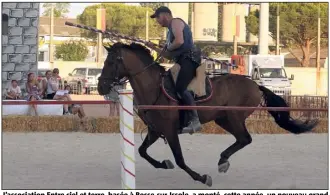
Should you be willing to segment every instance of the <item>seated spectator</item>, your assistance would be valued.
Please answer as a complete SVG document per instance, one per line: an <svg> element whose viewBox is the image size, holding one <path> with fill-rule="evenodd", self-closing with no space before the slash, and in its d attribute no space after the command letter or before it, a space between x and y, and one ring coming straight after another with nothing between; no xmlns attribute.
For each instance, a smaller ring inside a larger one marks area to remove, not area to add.
<svg viewBox="0 0 330 195"><path fill-rule="evenodd" d="M21 90L19 86L18 85L18 84L17 80L13 80L12 79L11 84L8 88L5 95L5 99L10 100L14 100L21 99Z"/></svg>
<svg viewBox="0 0 330 195"><path fill-rule="evenodd" d="M52 75L47 81L47 87L46 91L47 97L46 99L62 100L67 101L72 101L72 100L69 94L61 94L57 93L59 90L59 83L58 79L59 69L55 68L53 71ZM63 105L64 109L64 115L70 115L68 108L70 106L66 104Z"/></svg>
<svg viewBox="0 0 330 195"><path fill-rule="evenodd" d="M78 115L81 120L81 124L85 129L86 131L87 129L87 118L82 105L78 104L71 104L73 105L69 106L69 112L74 115L77 114L78 114ZM70 85L66 85L64 89L65 90L67 90L69 94L72 94Z"/></svg>
<svg viewBox="0 0 330 195"><path fill-rule="evenodd" d="M51 70L47 70L45 74L45 78L43 79L42 79L41 83L41 87L42 91L43 99L47 99L48 93L48 91L50 95L51 94L54 92L51 90L52 89L48 87L48 81L52 76L52 72ZM51 98L48 99L52 99L54 98L52 96ZM50 89L50 91L47 90Z"/></svg>
<svg viewBox="0 0 330 195"><path fill-rule="evenodd" d="M41 91L38 86L38 82L35 78L35 74L33 73L29 73L28 75L28 79L26 85L26 89L28 93L26 100L30 101L34 101L39 100L41 99L41 95L40 93ZM31 106L34 109L36 117L38 115L36 107L38 106L35 104Z"/></svg>
<svg viewBox="0 0 330 195"><path fill-rule="evenodd" d="M54 99L56 92L59 88L59 81L57 80L57 76L59 71L56 67L51 74L51 71L47 71L46 74L46 80L43 81L43 85L45 85L46 100L47 99Z"/></svg>

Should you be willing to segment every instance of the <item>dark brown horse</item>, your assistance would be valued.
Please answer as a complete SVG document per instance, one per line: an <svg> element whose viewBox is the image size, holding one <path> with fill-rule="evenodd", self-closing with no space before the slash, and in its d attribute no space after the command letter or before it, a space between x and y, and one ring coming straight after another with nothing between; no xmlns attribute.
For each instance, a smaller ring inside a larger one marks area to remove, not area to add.
<svg viewBox="0 0 330 195"><path fill-rule="evenodd" d="M134 91L134 98L139 105L178 105L176 94L173 90L173 84L167 75L165 69L157 63L154 62L149 50L142 45L133 43L129 45L117 43L110 47L106 47L108 53L98 85L98 91L100 95L104 95L108 94L113 84L118 84L120 79L128 79ZM199 98L197 105L214 106L245 106L256 107L260 104L263 97L266 105L270 107L289 107L284 100L263 86L258 86L255 82L244 76L228 74L210 79L209 85L207 85L208 93L204 98ZM178 133L182 124L180 122L182 118L180 112L176 110L139 110L139 115L144 122L148 125L148 133L138 151L140 155L156 168L169 169L175 168L169 159L161 162L157 161L147 154L147 149L161 136L165 137L172 151L177 165L188 173L193 179L201 182L209 186L213 184L210 176L198 174L187 166L184 160L180 145ZM229 157L253 141L245 125L245 121L253 111L240 111L232 110L228 111L216 110L199 110L198 113L202 124L213 121L231 134L236 138L236 142L221 153L221 157L218 163L218 172L226 172L229 167ZM292 133L297 134L309 131L315 127L317 123L316 121L307 121L303 122L291 119L289 112L284 112L268 111L274 118L276 123L282 128L287 130Z"/></svg>

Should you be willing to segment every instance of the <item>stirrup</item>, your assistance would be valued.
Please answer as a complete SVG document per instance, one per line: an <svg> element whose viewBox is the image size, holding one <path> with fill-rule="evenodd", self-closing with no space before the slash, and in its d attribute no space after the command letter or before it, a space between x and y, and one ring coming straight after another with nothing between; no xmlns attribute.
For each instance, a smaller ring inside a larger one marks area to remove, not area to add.
<svg viewBox="0 0 330 195"><path fill-rule="evenodd" d="M182 127L181 133L189 133L191 135L194 133L198 132L202 130L202 126L199 120L198 119L194 119L188 122L188 126L187 126L183 128Z"/></svg>

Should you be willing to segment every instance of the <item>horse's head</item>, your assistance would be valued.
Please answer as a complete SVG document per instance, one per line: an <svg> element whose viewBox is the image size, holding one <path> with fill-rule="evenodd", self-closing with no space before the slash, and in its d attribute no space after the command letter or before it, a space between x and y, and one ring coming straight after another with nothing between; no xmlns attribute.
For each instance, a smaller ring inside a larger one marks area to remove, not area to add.
<svg viewBox="0 0 330 195"><path fill-rule="evenodd" d="M100 95L105 95L109 93L113 85L119 84L125 78L131 78L139 76L141 73L146 71L153 63L153 58L150 54L150 51L145 47L139 44L133 43L128 45L121 43L116 43L110 47L105 47L108 52L108 54L103 67L101 75L99 78L98 87L98 91Z"/></svg>
<svg viewBox="0 0 330 195"><path fill-rule="evenodd" d="M124 72L125 72L123 68L122 63L121 48L116 45L117 43L112 46L108 47L104 46L108 53L106 60L104 61L104 65L102 70L101 75L99 78L98 87L98 91L100 95L105 95L109 93L111 89L113 84L119 83L120 79L124 77Z"/></svg>

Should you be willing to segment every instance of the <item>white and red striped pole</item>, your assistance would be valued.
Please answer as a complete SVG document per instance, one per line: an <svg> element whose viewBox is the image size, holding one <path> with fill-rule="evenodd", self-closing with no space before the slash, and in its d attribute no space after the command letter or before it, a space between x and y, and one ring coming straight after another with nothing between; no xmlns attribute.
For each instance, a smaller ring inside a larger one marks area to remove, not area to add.
<svg viewBox="0 0 330 195"><path fill-rule="evenodd" d="M121 155L121 177L122 189L135 189L135 153L134 130L134 122L133 99L133 90L119 90L121 106L120 111L120 133L121 137L120 141Z"/></svg>

